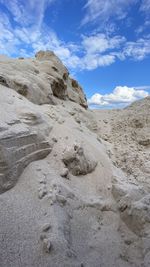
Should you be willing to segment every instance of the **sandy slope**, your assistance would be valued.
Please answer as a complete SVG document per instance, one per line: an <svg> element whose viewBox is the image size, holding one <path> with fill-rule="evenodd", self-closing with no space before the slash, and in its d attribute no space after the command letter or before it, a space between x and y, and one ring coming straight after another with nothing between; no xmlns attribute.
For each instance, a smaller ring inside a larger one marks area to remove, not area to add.
<svg viewBox="0 0 150 267"><path fill-rule="evenodd" d="M40 105L31 102L32 98L23 96L3 84L0 88L0 109L1 113L0 126L0 149L1 153L0 162L1 193L0 198L0 267L28 267L32 266L55 267L101 267L133 267L150 266L150 221L149 152L149 132L150 99L148 98L124 110L104 111L93 111L87 110L81 105L87 100L83 99L84 94L76 91L74 101L70 101L68 96L64 99L51 95L51 99L55 104L47 103ZM11 65L9 60L9 72L5 62L5 79L11 81L9 76ZM32 60L28 60L29 74L34 67ZM72 90L67 82L66 93ZM45 58L41 68L45 69ZM59 61L60 69L64 69ZM36 98L38 99L38 88ZM76 94L80 94L79 99Z"/></svg>

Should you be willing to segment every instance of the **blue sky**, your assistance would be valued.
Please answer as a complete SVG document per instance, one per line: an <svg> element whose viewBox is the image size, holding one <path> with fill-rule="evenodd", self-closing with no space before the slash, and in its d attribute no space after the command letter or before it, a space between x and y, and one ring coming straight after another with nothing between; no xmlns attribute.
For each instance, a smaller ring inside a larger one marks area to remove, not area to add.
<svg viewBox="0 0 150 267"><path fill-rule="evenodd" d="M0 53L14 57L23 56L28 57L32 56L39 50L53 50L62 60L69 69L70 73L80 82L84 89L91 107L100 108L121 107L148 95L150 91L150 0L49 0L0 0Z"/></svg>

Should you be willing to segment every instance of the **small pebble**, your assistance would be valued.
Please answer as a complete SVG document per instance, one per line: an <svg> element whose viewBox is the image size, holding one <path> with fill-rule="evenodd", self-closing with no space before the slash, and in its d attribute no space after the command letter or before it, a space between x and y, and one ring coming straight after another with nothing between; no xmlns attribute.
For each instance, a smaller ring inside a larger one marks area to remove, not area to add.
<svg viewBox="0 0 150 267"><path fill-rule="evenodd" d="M51 227L52 226L48 223L47 223L43 226L42 230L45 232L47 232Z"/></svg>
<svg viewBox="0 0 150 267"><path fill-rule="evenodd" d="M131 245L132 241L130 239L126 239L125 241L124 239L125 244L127 245Z"/></svg>
<svg viewBox="0 0 150 267"><path fill-rule="evenodd" d="M57 143L58 139L57 141L57 138L53 137L52 140L53 142Z"/></svg>
<svg viewBox="0 0 150 267"><path fill-rule="evenodd" d="M69 258L75 257L73 258L77 257L76 256L74 252L75 251L69 250L68 250L66 254Z"/></svg>
<svg viewBox="0 0 150 267"><path fill-rule="evenodd" d="M50 200L50 204L51 206L55 203L54 202L53 200Z"/></svg>
<svg viewBox="0 0 150 267"><path fill-rule="evenodd" d="M46 240L46 234L44 233L43 232L40 236L40 240L43 241L45 238Z"/></svg>
<svg viewBox="0 0 150 267"><path fill-rule="evenodd" d="M50 253L50 251L52 247L51 243L49 239L45 238L43 241L43 248L46 253Z"/></svg>
<svg viewBox="0 0 150 267"><path fill-rule="evenodd" d="M67 178L69 172L67 168L64 168L61 173L60 175L62 176L60 177Z"/></svg>
<svg viewBox="0 0 150 267"><path fill-rule="evenodd" d="M64 196L59 194L60 195L56 194L56 200L60 203L64 205L65 205L67 200L66 199Z"/></svg>
<svg viewBox="0 0 150 267"><path fill-rule="evenodd" d="M75 118L76 122L80 124L81 122L81 120L77 117Z"/></svg>
<svg viewBox="0 0 150 267"><path fill-rule="evenodd" d="M71 116L74 116L76 114L75 111L71 111L69 112Z"/></svg>
<svg viewBox="0 0 150 267"><path fill-rule="evenodd" d="M38 194L39 199L41 199L47 194L47 190L44 186L43 188L40 188Z"/></svg>
<svg viewBox="0 0 150 267"><path fill-rule="evenodd" d="M46 180L45 177L43 177L39 179L39 183L42 184L46 184Z"/></svg>

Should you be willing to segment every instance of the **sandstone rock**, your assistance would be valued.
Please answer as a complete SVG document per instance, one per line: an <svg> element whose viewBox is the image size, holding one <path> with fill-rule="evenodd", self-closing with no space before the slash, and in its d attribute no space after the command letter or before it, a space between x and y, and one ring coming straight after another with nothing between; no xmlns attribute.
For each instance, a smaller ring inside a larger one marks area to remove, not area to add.
<svg viewBox="0 0 150 267"><path fill-rule="evenodd" d="M71 79L68 81L69 87L68 92L68 96L71 101L79 103L79 104L85 108L87 108L88 107L87 102L86 96L84 95L83 90L79 84L78 83L78 82L73 79Z"/></svg>
<svg viewBox="0 0 150 267"><path fill-rule="evenodd" d="M88 173L93 172L96 167L97 163L90 154L90 153L84 151L84 150L81 146L75 145L72 147L64 152L63 157L63 159L62 159L64 163L72 174L76 176L79 175L85 175Z"/></svg>
<svg viewBox="0 0 150 267"><path fill-rule="evenodd" d="M15 59L12 62L9 58L2 62L4 66L0 65L0 84L13 89L31 101L36 104L57 104L58 100L56 98L65 100L69 99L77 103L86 108L87 108L87 103L86 98L81 87L76 81L69 77L69 73L67 69L59 59L53 52L49 51L39 51L35 56L35 60L29 59L23 59L25 60Z"/></svg>
<svg viewBox="0 0 150 267"><path fill-rule="evenodd" d="M63 99L65 100L67 96L67 86L64 82L63 79L59 78L56 79L58 80L53 80L52 84L51 85L52 91L54 96L59 97L57 98Z"/></svg>
<svg viewBox="0 0 150 267"><path fill-rule="evenodd" d="M45 157L51 152L51 148L48 142L42 141L39 139L38 141L38 136L35 135L31 133L22 133L17 135L13 134L7 137L7 135L0 138L0 155L1 153L0 160L0 167L1 165L0 172L1 179L0 184L0 192L2 192L9 189L10 188L16 183L18 178L23 171L26 166L31 162L35 160L44 158Z"/></svg>
<svg viewBox="0 0 150 267"><path fill-rule="evenodd" d="M0 189L1 193L0 198L0 265L4 267L11 266L51 266L55 267L86 266L98 266L109 267L116 266L129 267L133 266L140 267L149 267L150 252L150 189L149 176L150 172L149 153L150 97L138 102L123 110L86 110L87 102L81 87L75 80L70 77L67 69L53 53L40 51L34 59L18 59L0 58Z"/></svg>
<svg viewBox="0 0 150 267"><path fill-rule="evenodd" d="M11 91L10 89L6 92L4 87L1 86L0 89L3 96L0 100L1 123L7 123L7 128L0 131L0 193L4 192L14 186L26 166L31 162L45 157L52 151L52 147L46 139L46 136L43 135L42 131L50 131L49 127L45 120L44 116L38 112L32 106L32 108L28 106L28 102L24 103L24 109L26 112L22 113L22 100L19 99L17 93ZM7 106L8 100L10 103L10 100L13 101L14 105ZM20 111L17 114L16 109ZM41 130L38 129L42 126Z"/></svg>
<svg viewBox="0 0 150 267"><path fill-rule="evenodd" d="M48 60L48 61L52 59L50 58L53 58L55 56L54 52L50 51L44 52L46 51L40 51L36 53L35 56L37 60L39 60L43 61Z"/></svg>
<svg viewBox="0 0 150 267"><path fill-rule="evenodd" d="M149 230L150 220L150 195L146 195L146 196L139 200L131 203L130 207L128 208L123 216L123 217L125 221L132 230L138 235L145 235L147 228L146 228L147 226Z"/></svg>
<svg viewBox="0 0 150 267"><path fill-rule="evenodd" d="M144 234L146 230L146 224L150 224L150 211L149 207L150 201L150 195L146 193L143 189L138 186L136 186L131 184L127 184L123 183L125 184L113 184L112 189L113 196L114 196L117 201L118 205L118 207L121 213L121 217L128 226L134 232L138 235L144 235Z"/></svg>

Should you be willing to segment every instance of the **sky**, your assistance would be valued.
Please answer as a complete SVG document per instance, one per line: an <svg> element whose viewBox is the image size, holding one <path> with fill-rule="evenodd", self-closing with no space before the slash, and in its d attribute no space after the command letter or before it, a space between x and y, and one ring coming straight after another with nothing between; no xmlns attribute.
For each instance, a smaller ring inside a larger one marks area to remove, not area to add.
<svg viewBox="0 0 150 267"><path fill-rule="evenodd" d="M119 108L128 105L133 101L146 97L150 92L150 0L0 0L0 54L5 54L12 57L33 57L36 52L40 50L52 50L63 62L69 70L71 75L77 79L83 88L91 108Z"/></svg>

